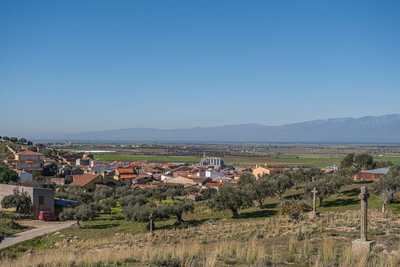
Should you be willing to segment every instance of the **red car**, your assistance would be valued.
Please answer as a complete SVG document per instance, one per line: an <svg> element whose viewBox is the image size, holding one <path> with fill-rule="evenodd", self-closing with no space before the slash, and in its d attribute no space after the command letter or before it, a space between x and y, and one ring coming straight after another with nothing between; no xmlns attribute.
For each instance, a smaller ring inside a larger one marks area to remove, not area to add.
<svg viewBox="0 0 400 267"><path fill-rule="evenodd" d="M40 211L39 214L38 219L42 221L54 221L56 220L55 216L51 212L45 211Z"/></svg>

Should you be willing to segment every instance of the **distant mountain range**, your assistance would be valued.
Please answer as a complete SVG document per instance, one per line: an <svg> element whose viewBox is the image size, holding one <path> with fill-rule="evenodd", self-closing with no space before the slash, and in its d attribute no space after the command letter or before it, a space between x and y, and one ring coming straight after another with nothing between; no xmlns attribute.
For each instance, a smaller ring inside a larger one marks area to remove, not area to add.
<svg viewBox="0 0 400 267"><path fill-rule="evenodd" d="M258 124L250 124L230 125L214 127L204 127L176 129L136 128L113 130L86 132L61 136L57 136L55 139L75 140L100 141L118 141L145 142L216 142L220 143L227 142L255 142L266 143L270 142L307 143L400 143L400 114L391 114L393 115L375 116L371 116L359 118L341 118L309 121L278 126L269 126Z"/></svg>

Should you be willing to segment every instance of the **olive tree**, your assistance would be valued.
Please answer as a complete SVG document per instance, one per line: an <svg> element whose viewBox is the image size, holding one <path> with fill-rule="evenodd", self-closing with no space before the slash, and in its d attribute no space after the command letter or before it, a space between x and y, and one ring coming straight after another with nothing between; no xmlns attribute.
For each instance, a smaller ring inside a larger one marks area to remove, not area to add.
<svg viewBox="0 0 400 267"><path fill-rule="evenodd" d="M235 187L231 185L224 185L209 203L212 208L219 210L224 210L229 209L232 213L233 217L238 217L240 213L240 209L251 206L252 202L251 198L245 192L239 188Z"/></svg>
<svg viewBox="0 0 400 267"><path fill-rule="evenodd" d="M256 177L250 174L245 174L240 177L240 179L239 184L241 188L251 199L252 200L257 202L260 208L261 207L262 207L264 203L264 199L269 196L271 196L273 192L272 193L271 181L269 176L263 176L257 179Z"/></svg>
<svg viewBox="0 0 400 267"><path fill-rule="evenodd" d="M80 221L86 221L91 220L96 217L96 208L92 205L83 204L74 208L67 208L62 211L59 216L60 221L61 220L76 220L79 227L81 227Z"/></svg>
<svg viewBox="0 0 400 267"><path fill-rule="evenodd" d="M182 224L184 222L183 218L183 214L189 212L193 212L194 210L194 206L192 202L180 202L182 203L177 203L169 207L168 213L171 215L175 216L178 224Z"/></svg>
<svg viewBox="0 0 400 267"><path fill-rule="evenodd" d="M399 192L400 190L400 166L395 166L390 169L389 173L380 179L374 186L374 190L379 194L380 194L383 202L382 207L382 212L386 214L387 206L394 198L395 193Z"/></svg>
<svg viewBox="0 0 400 267"><path fill-rule="evenodd" d="M30 215L32 212L32 202L31 197L27 194L29 193L25 192L13 191L15 192L11 195L5 196L2 200L1 204L3 208L15 208L17 213L25 215Z"/></svg>
<svg viewBox="0 0 400 267"><path fill-rule="evenodd" d="M284 175L280 174L281 175L276 175L271 177L268 183L271 189L270 189L272 193L273 194L281 201L285 192L294 186L294 182L288 175Z"/></svg>
<svg viewBox="0 0 400 267"><path fill-rule="evenodd" d="M340 189L345 185L351 182L351 180L345 177L338 175L323 175L319 177L318 177L312 182L305 185L305 194L309 196L311 196L312 191L314 187L318 191L317 195L319 199L321 207L323 204L323 200L329 196L335 194L339 193Z"/></svg>
<svg viewBox="0 0 400 267"><path fill-rule="evenodd" d="M19 178L17 173L6 166L0 164L0 184L6 184L13 183L17 182Z"/></svg>

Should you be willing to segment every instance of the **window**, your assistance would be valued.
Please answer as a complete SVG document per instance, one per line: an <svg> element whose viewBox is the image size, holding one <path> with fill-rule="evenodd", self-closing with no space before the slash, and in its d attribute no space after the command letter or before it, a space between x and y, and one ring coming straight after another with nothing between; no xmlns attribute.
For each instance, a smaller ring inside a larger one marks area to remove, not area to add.
<svg viewBox="0 0 400 267"><path fill-rule="evenodd" d="M44 205L44 196L39 196L39 205Z"/></svg>

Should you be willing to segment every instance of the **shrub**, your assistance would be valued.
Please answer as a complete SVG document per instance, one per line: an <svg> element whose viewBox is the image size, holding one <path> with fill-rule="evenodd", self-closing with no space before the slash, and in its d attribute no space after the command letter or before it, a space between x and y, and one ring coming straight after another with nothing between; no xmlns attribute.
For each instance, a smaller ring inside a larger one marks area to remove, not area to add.
<svg viewBox="0 0 400 267"><path fill-rule="evenodd" d="M18 181L18 174L14 171L3 165L0 165L0 183L5 184L14 183Z"/></svg>
<svg viewBox="0 0 400 267"><path fill-rule="evenodd" d="M289 201L285 201L281 203L280 208L280 213L283 215L288 215L290 220L296 222L300 221L303 217L304 212L312 210L311 209L305 202L301 201L295 201L291 200Z"/></svg>
<svg viewBox="0 0 400 267"><path fill-rule="evenodd" d="M14 191L14 194L12 195L5 196L2 201L1 204L3 208L16 208L16 212L20 214L28 215L32 213L32 204L31 197L25 192Z"/></svg>

